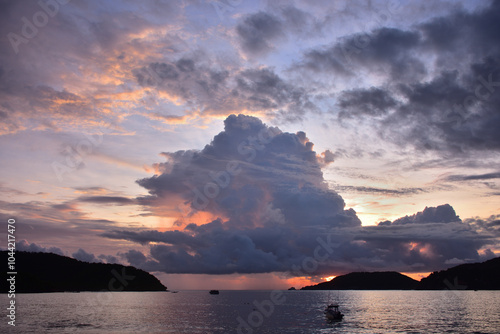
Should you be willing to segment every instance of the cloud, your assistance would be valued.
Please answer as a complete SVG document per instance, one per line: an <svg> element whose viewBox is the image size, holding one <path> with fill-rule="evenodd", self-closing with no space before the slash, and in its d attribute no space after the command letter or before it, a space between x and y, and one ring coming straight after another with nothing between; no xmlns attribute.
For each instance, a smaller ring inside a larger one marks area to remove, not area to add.
<svg viewBox="0 0 500 334"><path fill-rule="evenodd" d="M445 204L437 207L426 207L423 211L411 216L407 216L397 219L391 223L397 225L402 224L408 224L431 223L449 223L454 222L461 221L459 217L456 214L453 208L449 204Z"/></svg>
<svg viewBox="0 0 500 334"><path fill-rule="evenodd" d="M360 33L344 37L342 40L328 47L324 47L310 50L304 54L302 62L296 65L297 67L309 70L318 73L332 73L346 76L350 76L354 75L354 69L359 66L369 68L371 72L389 73L394 78L400 78L403 76L420 76L425 73L425 69L422 63L412 55L411 49L419 45L420 36L417 32L405 31L394 28L381 28L368 33Z"/></svg>
<svg viewBox="0 0 500 334"><path fill-rule="evenodd" d="M487 232L488 233L497 237L500 237L500 215L491 215L491 216L485 219L480 218L478 217L466 219L465 222L471 225L476 227L478 230Z"/></svg>
<svg viewBox="0 0 500 334"><path fill-rule="evenodd" d="M397 106L397 100L390 96L388 92L379 88L372 87L369 89L356 89L349 91L343 91L339 97L338 106L342 111L338 114L340 118L347 117L352 117L355 115L361 116L359 115L379 116L387 114L393 108Z"/></svg>
<svg viewBox="0 0 500 334"><path fill-rule="evenodd" d="M450 175L445 178L446 181L468 181L483 180L487 180L496 179L500 178L500 172L495 172L491 173L482 174L466 175Z"/></svg>
<svg viewBox="0 0 500 334"><path fill-rule="evenodd" d="M258 12L247 17L235 28L243 51L253 56L265 54L273 49L273 42L283 36L282 23L278 18L271 14L264 12Z"/></svg>
<svg viewBox="0 0 500 334"><path fill-rule="evenodd" d="M371 187L361 186L344 186L340 185L335 187L338 190L343 192L346 191L350 191L366 193L376 193L389 195L394 196L400 196L411 195L421 193L426 191L421 188L411 188L391 189Z"/></svg>
<svg viewBox="0 0 500 334"><path fill-rule="evenodd" d="M461 10L450 15L438 17L422 24L419 27L424 36L424 43L435 50L443 52L441 58L445 58L452 55L453 51L459 50L461 52L466 51L477 57L482 57L486 56L492 52L498 52L500 39L498 35L494 33L500 26L498 20L498 16L500 12L500 5L495 1L491 1L487 7L472 13L468 13Z"/></svg>
<svg viewBox="0 0 500 334"><path fill-rule="evenodd" d="M142 87L152 87L169 95L172 100L179 100L186 104L192 111L201 112L206 115L226 115L231 112L243 110L260 114L264 112L270 116L290 121L300 119L308 112L316 111L317 107L312 101L312 97L306 89L285 79L275 72L273 68L266 67L242 69L223 66L214 59L209 63L209 56L202 54L161 63L153 63L134 70L134 74L137 81ZM168 122L175 122L185 119L181 116L167 115L157 112L153 112L146 115L154 119L162 119Z"/></svg>
<svg viewBox="0 0 500 334"><path fill-rule="evenodd" d="M313 145L302 131L296 134L284 133L277 128L269 127L256 118L242 115L231 115L224 121L225 130L214 137L213 141L201 151L181 151L163 154L168 157L169 161L160 165L161 174L150 178L141 179L137 182L149 191L150 197L143 200L162 202L162 198L179 196L190 204L192 209L203 209L240 220L240 216L249 217L248 212L254 214L266 208L268 204L281 211L290 224L303 224L302 219L306 219L311 226L322 219L331 220L334 225L339 223L345 218L347 223L351 214L343 211L345 204L339 195L328 189L324 183L321 168L323 162L313 149ZM311 205L319 210L307 218L299 209ZM248 223L257 224L264 223L253 217ZM355 225L360 223L355 219L350 222Z"/></svg>
<svg viewBox="0 0 500 334"><path fill-rule="evenodd" d="M148 190L149 196L137 198L142 205L152 210L171 214L175 205L188 205L184 215L171 230L163 231L130 228L126 229L114 228L100 235L106 238L129 241L150 246L149 255L132 249L123 255L129 262L146 270L170 273L223 274L242 273L290 272L292 275L318 275L362 270L431 271L445 266L447 261L461 260L469 262L480 258L479 250L490 244L496 244L496 236L477 226L461 220L449 204L426 208L420 212L374 226L362 226L354 210L346 209L343 199L325 184L322 173L323 158L314 152L312 144L304 132L288 133L266 125L256 118L242 115L231 115L224 121L225 129L200 151L194 150L162 153L169 161L159 164L159 175L137 180L139 184ZM310 271L299 270L294 272L292 268L304 268L304 264L323 246L328 249L327 258ZM396 195L419 192L423 189L403 189L396 191L367 187L361 191L390 193Z"/></svg>
<svg viewBox="0 0 500 334"><path fill-rule="evenodd" d="M97 257L93 254L88 252L81 248L80 247L77 251L72 254L72 257L77 260L85 262L94 263L120 263L116 257L115 256L102 254L98 255Z"/></svg>
<svg viewBox="0 0 500 334"><path fill-rule="evenodd" d="M73 253L72 256L74 258L77 260L90 263L97 262L97 263L102 262L100 259L96 258L94 254L89 253L84 250L80 248L79 247L78 251Z"/></svg>
<svg viewBox="0 0 500 334"><path fill-rule="evenodd" d="M130 263L149 271L162 271L168 273L224 274L237 273L260 273L277 271L286 272L291 275L322 275L332 273L340 274L358 270L393 270L411 272L431 271L447 267L450 261L474 262L482 260L492 254L486 246L496 244L498 236L498 217L481 223L496 231L497 235L478 229L479 222L462 222L456 215L452 217L454 211L448 204L433 208L427 208L421 212L376 226L325 228L320 231L309 230L305 233L300 233L285 226L277 225L273 227L268 226L242 230L228 227L229 223L217 220L207 224L187 226L184 231L168 231L164 232L150 231L113 231L106 236L118 239L123 239L143 243L148 240L152 242L149 257L133 249L125 255ZM326 260L319 262L314 270L304 270L303 263L312 260L315 249L322 249L320 245L326 245L332 250ZM187 234L179 238L179 233ZM324 240L319 244L318 239Z"/></svg>
<svg viewBox="0 0 500 334"><path fill-rule="evenodd" d="M146 257L142 252L135 250L130 250L126 252L119 254L120 256L124 258L133 266L139 267L140 266L144 267L147 258Z"/></svg>
<svg viewBox="0 0 500 334"><path fill-rule="evenodd" d="M0 183L0 191L5 194L17 196L27 195L29 194L23 191L6 186L2 183Z"/></svg>
<svg viewBox="0 0 500 334"><path fill-rule="evenodd" d="M126 197L114 196L84 196L78 198L77 201L82 202L89 203L102 204L106 204L127 205L136 204L135 200Z"/></svg>
<svg viewBox="0 0 500 334"><path fill-rule="evenodd" d="M356 236L356 239L363 242L363 248L368 249L372 260L379 259L382 266L396 266L401 272L405 266L412 271L433 271L447 267L448 261L474 262L482 259L478 251L489 245L497 244L497 240L495 235L477 228L471 221L462 222L450 205L446 204L436 207L427 207L422 211L410 216L402 217L391 222L387 221L375 226L368 226Z"/></svg>
<svg viewBox="0 0 500 334"><path fill-rule="evenodd" d="M100 254L97 258L103 262L108 263L120 263L118 259L114 256L110 255Z"/></svg>
<svg viewBox="0 0 500 334"><path fill-rule="evenodd" d="M113 230L101 235L115 239L124 239L144 244L154 242L161 244L151 247L151 254L164 272L233 273L284 271L287 266L300 261L304 256L298 249L314 248L319 231L334 227L356 227L361 225L353 209L346 210L344 202L340 196L325 185L321 169L325 162L331 163L331 152L318 155L304 132L288 133L264 124L257 118L241 115L231 115L224 121L225 127L202 151L189 150L163 154L169 161L159 165L160 174L137 182L149 191L149 196L137 199L144 204L154 209L188 203L191 211L185 216L184 230L159 232L155 231ZM213 218L210 223L194 225L189 218L204 211ZM297 238L304 229L314 231L306 238Z"/></svg>
<svg viewBox="0 0 500 334"><path fill-rule="evenodd" d="M445 155L450 152L456 154L479 150L489 151L498 149L500 141L499 132L494 130L500 126L499 119L500 94L497 87L500 76L500 51L497 34L492 33L498 25L500 14L500 7L495 1L489 4L471 13L457 8L452 13L429 19L408 28L380 27L341 37L326 46L314 47L304 52L301 60L292 66L292 70L303 75L312 75L316 78L324 78L325 84L330 85L332 75L349 88L339 90L334 85L329 89L337 95L334 111L338 118L354 127L365 125L385 139L402 146L412 146L420 150L431 150Z"/></svg>
<svg viewBox="0 0 500 334"><path fill-rule="evenodd" d="M99 244L99 238L96 234L103 233L115 227L117 222L105 219L94 218L86 212L79 209L77 204L72 201L56 204L52 202L31 201L25 202L12 202L0 201L0 217L6 221L11 218L16 219L16 232L25 239L30 240L43 240L43 242L62 248L74 245L81 245L82 243L93 244Z"/></svg>
<svg viewBox="0 0 500 334"><path fill-rule="evenodd" d="M123 89L125 82L129 82L129 73L148 53L153 54L158 46L175 53L183 48L184 41L173 33L154 36L155 32L174 27L182 18L183 7L172 4L163 4L157 1L146 1L138 5L129 3L118 6L109 6L96 2L83 6L69 1L66 5L51 1L49 16L45 13L47 6L42 2L35 2L3 4L4 9L0 15L4 38L0 42L0 97L2 101L0 108L0 134L13 133L28 129L68 130L77 127L89 129L96 128L96 123L120 124L123 110L131 113L143 93L130 86ZM45 24L33 25L34 13L40 13L38 17L47 17ZM186 68L187 64L179 63ZM124 98L129 93L129 99Z"/></svg>
<svg viewBox="0 0 500 334"><path fill-rule="evenodd" d="M18 241L16 244L16 250L21 251L31 252L35 252L52 253L60 255L64 255L63 251L60 248L56 247L52 247L46 248L35 243L30 243L23 239L23 240Z"/></svg>

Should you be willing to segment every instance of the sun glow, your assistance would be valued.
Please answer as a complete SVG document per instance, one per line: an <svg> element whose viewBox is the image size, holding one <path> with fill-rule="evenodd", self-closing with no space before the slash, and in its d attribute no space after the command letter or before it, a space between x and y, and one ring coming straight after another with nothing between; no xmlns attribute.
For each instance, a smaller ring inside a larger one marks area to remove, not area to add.
<svg viewBox="0 0 500 334"><path fill-rule="evenodd" d="M336 276L331 276L323 278L325 281L329 281L333 280Z"/></svg>

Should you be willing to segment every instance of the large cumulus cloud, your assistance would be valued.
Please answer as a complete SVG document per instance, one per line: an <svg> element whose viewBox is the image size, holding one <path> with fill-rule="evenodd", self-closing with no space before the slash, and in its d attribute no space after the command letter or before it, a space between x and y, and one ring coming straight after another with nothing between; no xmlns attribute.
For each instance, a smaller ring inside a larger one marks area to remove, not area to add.
<svg viewBox="0 0 500 334"><path fill-rule="evenodd" d="M425 271L437 269L452 259L471 261L480 259L478 251L494 241L496 236L484 231L477 231L475 225L462 222L450 205L428 208L417 214L381 223L377 226L363 227L354 210L346 208L341 196L329 188L324 181L321 168L331 160L325 161L326 154L317 154L313 149L313 145L303 132L287 133L266 125L256 118L243 115L231 115L225 121L225 129L200 151L194 150L162 153L169 161L157 165L158 174L137 182L149 191L148 196L138 198L138 202L152 210L161 209L178 202L188 208L183 219L176 222L177 230L116 229L102 234L106 238L127 240L144 245L150 244L150 254L146 255L133 250L123 255L132 263L148 270L172 273L203 273L212 274L286 272L314 275L345 272L362 269L373 270L384 268L405 271ZM309 272L298 270L318 253L320 246L325 255ZM200 212L210 217L209 222L199 222Z"/></svg>
<svg viewBox="0 0 500 334"><path fill-rule="evenodd" d="M321 166L331 161L329 151L319 156L313 149L313 145L302 131L295 134L284 133L277 128L265 126L258 118L241 115L231 115L225 121L225 130L214 137L213 141L201 151L190 150L162 154L169 160L156 166L160 173L150 178L141 179L137 183L149 190L150 196L138 200L153 205L164 205L165 199L179 197L188 202L193 210L203 210L237 221L240 226L256 226L268 223L284 223L296 226L324 224L325 220L334 226L339 224L356 225L360 224L353 212L344 210L345 203L339 195L328 189L322 175ZM302 208L316 208L315 214L303 215Z"/></svg>

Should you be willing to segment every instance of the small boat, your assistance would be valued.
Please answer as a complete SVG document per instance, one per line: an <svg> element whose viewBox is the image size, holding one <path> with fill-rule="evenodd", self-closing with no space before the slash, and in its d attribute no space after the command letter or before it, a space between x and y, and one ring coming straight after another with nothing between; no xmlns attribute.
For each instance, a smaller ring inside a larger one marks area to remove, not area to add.
<svg viewBox="0 0 500 334"><path fill-rule="evenodd" d="M219 294L219 290L210 290L209 293L212 294Z"/></svg>
<svg viewBox="0 0 500 334"><path fill-rule="evenodd" d="M327 306L327 307L324 311L324 313L327 319L330 320L334 321L338 321L342 320L343 316L344 316L338 309L339 306L335 304L331 304Z"/></svg>

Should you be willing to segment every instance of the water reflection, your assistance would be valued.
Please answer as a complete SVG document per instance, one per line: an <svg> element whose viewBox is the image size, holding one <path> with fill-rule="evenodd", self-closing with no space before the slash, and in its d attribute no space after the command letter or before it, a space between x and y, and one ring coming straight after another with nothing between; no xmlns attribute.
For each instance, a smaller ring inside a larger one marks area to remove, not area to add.
<svg viewBox="0 0 500 334"><path fill-rule="evenodd" d="M100 296L96 293L79 293L27 294L18 296L18 318L16 332L29 333L51 332L56 333L80 332L85 333L148 333L152 332L171 333L236 333L239 317L247 322L253 320L252 326L239 328L241 333L441 333L445 332L460 333L500 333L500 291L334 291L284 291L283 296L285 303L269 307L258 316L257 304L270 299L270 291L221 291L220 295L211 295L206 291L181 291L176 294L164 292L143 293L121 292ZM325 306L337 302L345 316L341 322L327 322L323 313ZM6 323L1 323L0 332L7 332ZM5 295L0 298L4 304L7 300Z"/></svg>

